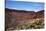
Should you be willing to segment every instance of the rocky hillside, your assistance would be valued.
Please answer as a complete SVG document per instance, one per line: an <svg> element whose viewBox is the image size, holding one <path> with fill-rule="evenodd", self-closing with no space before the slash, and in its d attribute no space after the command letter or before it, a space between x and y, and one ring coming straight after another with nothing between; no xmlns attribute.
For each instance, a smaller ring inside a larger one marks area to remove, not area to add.
<svg viewBox="0 0 46 31"><path fill-rule="evenodd" d="M6 24L6 28L13 27L19 24L22 24L27 23L25 24L30 23L33 21L36 21L33 19L41 18L40 22L41 21L43 20L44 22L44 10L38 11L39 12L29 11L21 10L17 10L5 8L5 18Z"/></svg>

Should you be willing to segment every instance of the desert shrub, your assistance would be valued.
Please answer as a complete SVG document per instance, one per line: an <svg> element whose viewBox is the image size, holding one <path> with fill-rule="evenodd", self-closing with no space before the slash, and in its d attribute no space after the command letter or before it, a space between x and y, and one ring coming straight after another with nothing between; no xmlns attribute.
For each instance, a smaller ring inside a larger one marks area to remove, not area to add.
<svg viewBox="0 0 46 31"><path fill-rule="evenodd" d="M33 21L35 22L25 24L24 22L24 24L20 24L16 26L15 25L15 29L20 29L18 30L23 29L39 29L43 27L42 21L38 20Z"/></svg>

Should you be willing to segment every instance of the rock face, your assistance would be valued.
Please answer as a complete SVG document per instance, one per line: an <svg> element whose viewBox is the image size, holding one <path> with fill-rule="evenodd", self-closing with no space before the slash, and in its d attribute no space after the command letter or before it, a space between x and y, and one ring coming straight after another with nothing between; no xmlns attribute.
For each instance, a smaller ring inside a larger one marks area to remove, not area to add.
<svg viewBox="0 0 46 31"><path fill-rule="evenodd" d="M19 10L15 10L6 8L5 11L5 18L6 28L7 28L20 24L31 22L33 19L40 18L44 18L44 10L38 11L40 12L29 11Z"/></svg>

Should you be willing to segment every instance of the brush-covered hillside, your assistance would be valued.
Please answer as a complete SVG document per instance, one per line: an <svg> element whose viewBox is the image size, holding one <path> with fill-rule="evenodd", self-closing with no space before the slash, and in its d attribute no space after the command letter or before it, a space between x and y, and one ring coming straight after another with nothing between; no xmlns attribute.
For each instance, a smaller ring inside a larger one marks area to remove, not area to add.
<svg viewBox="0 0 46 31"><path fill-rule="evenodd" d="M29 11L21 10L17 10L5 8L5 21L6 29L37 29L44 28L44 10L38 11L39 12Z"/></svg>

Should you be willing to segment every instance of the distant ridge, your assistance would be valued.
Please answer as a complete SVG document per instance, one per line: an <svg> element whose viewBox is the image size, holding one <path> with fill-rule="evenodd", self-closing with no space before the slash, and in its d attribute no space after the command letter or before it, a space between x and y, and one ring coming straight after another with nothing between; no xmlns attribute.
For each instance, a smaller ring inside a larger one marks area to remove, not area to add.
<svg viewBox="0 0 46 31"><path fill-rule="evenodd" d="M21 10L11 9L5 8L5 11L9 11L12 12L12 11L16 12L20 12L31 13L36 13L33 11L29 11Z"/></svg>

